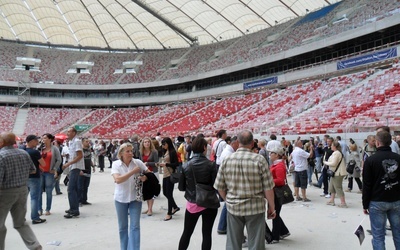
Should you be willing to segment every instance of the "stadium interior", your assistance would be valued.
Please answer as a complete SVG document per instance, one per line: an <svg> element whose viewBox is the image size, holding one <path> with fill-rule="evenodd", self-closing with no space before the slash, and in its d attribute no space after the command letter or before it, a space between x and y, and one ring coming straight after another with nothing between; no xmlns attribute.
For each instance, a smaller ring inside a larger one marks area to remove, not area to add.
<svg viewBox="0 0 400 250"><path fill-rule="evenodd" d="M296 9L279 6L292 14L268 20L262 15L257 16L265 21L264 25L252 30L243 24L235 33L218 33L204 28L202 35L192 41L186 37L168 40L168 33L161 39L155 35L148 43L131 41L136 47L123 42L114 42L100 26L96 27L96 32L104 36L96 39L104 42L90 44L84 38L78 45L68 30L65 40L51 36L55 39L44 41L42 36L32 28L32 36L22 36L30 26L19 28L8 14L15 7L11 1L0 4L0 29L3 34L0 41L0 131L12 131L21 137L31 134L58 133L65 132L68 127L79 125L81 135L92 138L129 138L132 134L147 135L163 134L172 136L197 132L213 135L217 129L225 128L232 134L247 128L263 137L270 134L291 135L368 132L381 125L389 125L393 131L400 131L400 32L400 2L395 0L360 1L346 0L342 1L325 1L312 9L302 9L303 14L296 13ZM39 15L39 6L30 6L30 16L21 11L20 15L30 19L31 27L40 23L33 13ZM158 20L173 20L166 12ZM61 11L64 6L54 1L54 7ZM161 46L153 41L159 39L168 41ZM241 23L230 22L229 17L223 16L235 28ZM156 4L150 4L142 10L157 8ZM183 34L190 33L188 27L181 26ZM150 26L147 31L152 33L168 31L152 31ZM128 41L134 37L126 32ZM182 12L186 17L190 17L190 12ZM207 33L216 39L205 38ZM193 37L197 33L193 31L188 37ZM121 24L116 17L113 23ZM35 1L25 1L28 6ZM19 29L22 35L16 36Z"/></svg>

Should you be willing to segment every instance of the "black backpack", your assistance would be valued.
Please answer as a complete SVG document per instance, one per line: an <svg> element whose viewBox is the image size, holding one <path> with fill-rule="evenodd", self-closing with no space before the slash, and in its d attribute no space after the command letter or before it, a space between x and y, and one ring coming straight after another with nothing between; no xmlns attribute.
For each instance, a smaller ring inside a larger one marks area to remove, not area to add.
<svg viewBox="0 0 400 250"><path fill-rule="evenodd" d="M354 170L356 166L356 161L354 160L350 160L347 165L346 170L349 174L353 174L354 172Z"/></svg>

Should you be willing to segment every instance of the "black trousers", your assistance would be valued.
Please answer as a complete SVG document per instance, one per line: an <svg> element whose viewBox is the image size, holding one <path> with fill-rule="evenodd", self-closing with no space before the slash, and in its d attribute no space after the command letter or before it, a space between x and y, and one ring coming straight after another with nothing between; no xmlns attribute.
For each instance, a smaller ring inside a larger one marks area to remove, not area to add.
<svg viewBox="0 0 400 250"><path fill-rule="evenodd" d="M329 178L327 174L327 168L325 167L324 166L322 171L323 185L323 189L325 194L328 194L329 180Z"/></svg>
<svg viewBox="0 0 400 250"><path fill-rule="evenodd" d="M281 208L282 210L282 205L280 201L275 194L275 203L276 217L272 221L273 228L272 229L272 240L276 240L279 241L281 236L289 233L289 231L285 224L280 216Z"/></svg>
<svg viewBox="0 0 400 250"><path fill-rule="evenodd" d="M189 247L190 240L198 220L201 215L202 217L202 234L203 238L202 243L202 250L210 250L212 245L212 230L215 219L217 215L218 209L209 208L197 213L191 213L186 210L185 215L184 226L184 230L180 239L179 246L178 250L185 250Z"/></svg>
<svg viewBox="0 0 400 250"><path fill-rule="evenodd" d="M104 161L104 156L100 155L98 157L99 166L101 171L104 171L105 162Z"/></svg>
<svg viewBox="0 0 400 250"><path fill-rule="evenodd" d="M170 215L172 215L172 210L178 208L173 197L174 183L173 184L170 180L170 176L163 178L163 195L167 198L168 202L168 210L167 214Z"/></svg>
<svg viewBox="0 0 400 250"><path fill-rule="evenodd" d="M353 177L349 177L348 180L348 189L352 190L353 188ZM357 183L358 186L361 191L362 189L362 183L360 179L361 178L354 178Z"/></svg>

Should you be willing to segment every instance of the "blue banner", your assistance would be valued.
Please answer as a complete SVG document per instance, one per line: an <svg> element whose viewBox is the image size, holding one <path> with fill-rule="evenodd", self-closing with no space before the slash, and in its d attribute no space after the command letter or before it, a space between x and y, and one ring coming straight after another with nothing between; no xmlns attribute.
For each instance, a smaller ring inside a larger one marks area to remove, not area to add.
<svg viewBox="0 0 400 250"><path fill-rule="evenodd" d="M255 81L249 82L243 84L243 89L245 90L247 89L260 87L272 84L278 83L278 77L276 76L272 77L271 77Z"/></svg>
<svg viewBox="0 0 400 250"><path fill-rule="evenodd" d="M340 61L337 64L337 70L349 68L366 64L379 61L397 56L397 48L391 48L389 49L380 51L375 53L357 57L351 59Z"/></svg>

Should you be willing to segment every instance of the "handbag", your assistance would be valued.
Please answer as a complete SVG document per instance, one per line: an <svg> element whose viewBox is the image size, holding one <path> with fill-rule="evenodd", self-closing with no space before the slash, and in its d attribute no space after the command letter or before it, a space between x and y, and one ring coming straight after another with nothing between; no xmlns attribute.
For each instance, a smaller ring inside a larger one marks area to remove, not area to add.
<svg viewBox="0 0 400 250"><path fill-rule="evenodd" d="M220 203L215 189L210 185L205 184L197 183L194 171L194 169L192 166L192 172L195 184L196 192L196 204L199 206L207 208L213 208L215 209L220 207Z"/></svg>
<svg viewBox="0 0 400 250"><path fill-rule="evenodd" d="M350 160L348 164L347 165L346 170L349 174L353 174L356 166L356 164L355 160Z"/></svg>
<svg viewBox="0 0 400 250"><path fill-rule="evenodd" d="M178 183L180 179L181 175L181 173L179 172L172 172L172 174L167 166L166 168L170 174L170 181L175 184L176 183Z"/></svg>
<svg viewBox="0 0 400 250"><path fill-rule="evenodd" d="M294 197L292 191L287 183L287 180L285 180L285 185L280 187L275 187L274 189L276 197L280 200L282 205L290 203L294 201Z"/></svg>
<svg viewBox="0 0 400 250"><path fill-rule="evenodd" d="M139 176L133 178L135 178L135 187L136 197L136 201L143 201L143 183L139 178Z"/></svg>
<svg viewBox="0 0 400 250"><path fill-rule="evenodd" d="M342 157L340 161L335 170L336 171L332 171L329 167L327 170L327 176L330 177L334 177L336 172L337 172L338 169L343 159L343 154Z"/></svg>

